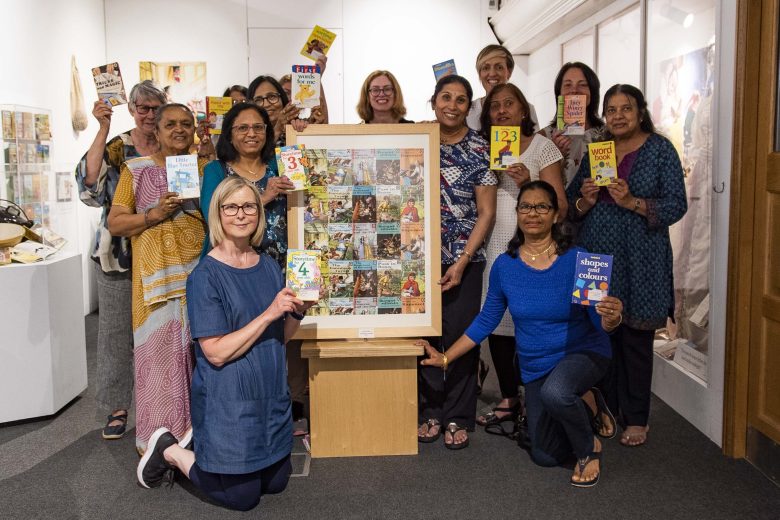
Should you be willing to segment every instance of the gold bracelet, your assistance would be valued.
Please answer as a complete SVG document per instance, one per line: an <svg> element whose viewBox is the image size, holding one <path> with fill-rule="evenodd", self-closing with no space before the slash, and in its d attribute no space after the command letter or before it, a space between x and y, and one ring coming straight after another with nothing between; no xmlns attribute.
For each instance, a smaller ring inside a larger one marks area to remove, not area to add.
<svg viewBox="0 0 780 520"><path fill-rule="evenodd" d="M443 371L446 371L448 366L448 357L445 355L447 354L442 353L443 362L442 367Z"/></svg>
<svg viewBox="0 0 780 520"><path fill-rule="evenodd" d="M579 207L579 202L584 199L581 197L575 201L575 207L577 211L584 214L586 212Z"/></svg>

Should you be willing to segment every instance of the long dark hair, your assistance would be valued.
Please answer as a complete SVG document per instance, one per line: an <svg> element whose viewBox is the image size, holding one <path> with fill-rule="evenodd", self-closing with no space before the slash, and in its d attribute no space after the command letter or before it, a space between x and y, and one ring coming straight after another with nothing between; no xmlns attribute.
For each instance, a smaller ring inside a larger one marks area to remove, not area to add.
<svg viewBox="0 0 780 520"><path fill-rule="evenodd" d="M218 159L224 162L232 162L237 158L238 152L235 148L232 141L233 136L232 131L233 124L240 113L246 110L252 110L259 114L266 126L265 135L265 143L261 151L261 159L264 164L268 164L274 157L275 146L273 126L265 109L253 103L237 103L224 115L220 139L218 140L216 150Z"/></svg>
<svg viewBox="0 0 780 520"><path fill-rule="evenodd" d="M606 110L610 99L615 95L621 93L634 99L637 105L640 129L644 132L652 134L656 132L644 95L640 89L634 86L627 84L615 84L607 90L604 96L603 113L606 118Z"/></svg>
<svg viewBox="0 0 780 520"><path fill-rule="evenodd" d="M550 204L555 212L559 212L559 206L556 191L549 183L541 180L537 180L524 184L520 189L517 199L516 209L519 207L520 201L524 193L534 190L545 191ZM565 230L560 221L553 224L551 232L552 238L556 245L556 254L560 256L566 252L572 245L572 236ZM507 248L507 254L513 258L517 258L518 250L520 246L524 244L525 238L522 232L518 225L514 236L509 242ZM559 214L559 218L564 217Z"/></svg>
<svg viewBox="0 0 780 520"><path fill-rule="evenodd" d="M604 122L599 115L600 91L600 80L594 71L587 65L581 62L568 62L561 67L554 84L554 92L556 103L558 98L561 94L563 79L567 71L572 68L577 68L581 70L585 78L589 88L590 94L590 101L586 109L586 115L588 123L591 127L600 128L604 126ZM554 126L557 124L557 114L550 123Z"/></svg>
<svg viewBox="0 0 780 520"><path fill-rule="evenodd" d="M532 137L536 126L530 116L530 105L520 89L512 83L503 84L495 86L487 96L483 105L480 117L480 121L483 137L489 140L490 128L492 124L490 116L490 105L498 94L504 91L509 91L519 102L525 115L520 124L522 134L526 137Z"/></svg>

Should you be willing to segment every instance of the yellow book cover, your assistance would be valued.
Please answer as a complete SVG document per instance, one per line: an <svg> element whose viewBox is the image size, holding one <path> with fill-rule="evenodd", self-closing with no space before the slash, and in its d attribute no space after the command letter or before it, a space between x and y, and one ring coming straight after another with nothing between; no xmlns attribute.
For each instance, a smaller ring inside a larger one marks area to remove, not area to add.
<svg viewBox="0 0 780 520"><path fill-rule="evenodd" d="M492 126L490 136L490 168L493 170L506 170L510 165L520 162L520 142L521 130L519 126Z"/></svg>
<svg viewBox="0 0 780 520"><path fill-rule="evenodd" d="M606 141L588 144L588 151L590 163L591 175L597 186L606 186L612 183L617 177L617 165L615 145L614 141Z"/></svg>
<svg viewBox="0 0 780 520"><path fill-rule="evenodd" d="M208 126L210 135L220 135L224 116L233 106L233 100L229 97L214 97L208 96L206 99L206 108L208 116Z"/></svg>
<svg viewBox="0 0 780 520"><path fill-rule="evenodd" d="M315 61L321 56L327 54L336 37L336 34L320 26L316 25L309 36L301 51L302 55Z"/></svg>

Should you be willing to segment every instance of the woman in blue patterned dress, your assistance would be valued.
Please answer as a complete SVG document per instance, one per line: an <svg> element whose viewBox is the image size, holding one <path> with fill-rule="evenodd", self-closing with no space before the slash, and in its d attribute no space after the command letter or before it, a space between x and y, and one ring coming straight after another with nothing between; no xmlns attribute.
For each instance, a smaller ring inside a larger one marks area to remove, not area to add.
<svg viewBox="0 0 780 520"><path fill-rule="evenodd" d="M634 86L617 84L606 91L603 108L607 130L606 138L615 140L618 164L618 179L607 187L599 188L590 177L590 161L586 155L576 176L566 191L575 217L583 220L578 243L590 252L614 255L611 294L621 299L625 306L622 323L611 339L613 351L612 365L602 384L607 401L624 430L620 442L628 447L646 443L648 427L653 360L652 346L655 330L665 325L674 308L672 254L668 228L683 217L687 209L683 172L678 154L670 141L656 133L642 92Z"/></svg>
<svg viewBox="0 0 780 520"><path fill-rule="evenodd" d="M430 339L431 344L443 352L460 336L479 311L482 288L482 276L485 266L484 243L495 221L497 178L489 169L489 149L486 140L466 125L466 117L470 108L473 92L469 82L461 76L451 75L440 79L431 100L440 129L441 256L443 277L439 282L442 292L442 336ZM445 446L451 449L465 448L468 444L468 431L473 431L475 422L477 365L479 360L479 348L466 354L446 372L432 367L421 367L419 371L420 404L418 438L419 442L434 442L442 434L442 425L446 423Z"/></svg>

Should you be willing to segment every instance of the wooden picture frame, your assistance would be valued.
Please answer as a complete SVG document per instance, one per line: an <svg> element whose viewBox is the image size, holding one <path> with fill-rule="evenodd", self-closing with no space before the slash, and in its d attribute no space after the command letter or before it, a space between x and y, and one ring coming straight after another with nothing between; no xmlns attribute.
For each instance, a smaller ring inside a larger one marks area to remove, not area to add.
<svg viewBox="0 0 780 520"><path fill-rule="evenodd" d="M439 124L310 125L301 133L287 126L287 145L304 145L310 156L310 176L312 187L288 195L288 249L317 249L322 251L321 264L328 295L305 317L296 337L302 339L331 339L420 337L441 335L441 292L437 282L441 277L440 197L439 186Z"/></svg>

